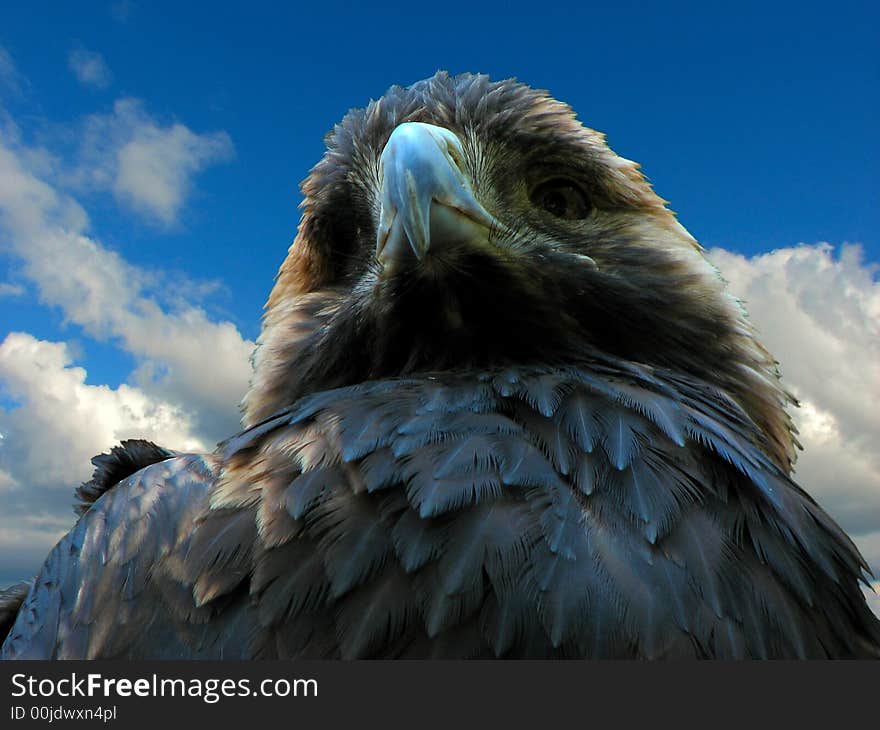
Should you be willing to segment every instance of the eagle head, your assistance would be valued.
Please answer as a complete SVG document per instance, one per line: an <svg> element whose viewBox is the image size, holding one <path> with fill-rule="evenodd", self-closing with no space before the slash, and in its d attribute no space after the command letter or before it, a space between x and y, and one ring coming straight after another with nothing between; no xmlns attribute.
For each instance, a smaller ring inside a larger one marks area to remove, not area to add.
<svg viewBox="0 0 880 730"><path fill-rule="evenodd" d="M602 134L582 125L569 106L512 79L494 82L484 75L438 73L407 88L394 86L379 100L349 112L327 136L327 151L302 185L305 200L299 229L269 299L254 361L254 382L244 401L245 425L252 425L307 393L377 379L453 370L484 370L512 364L561 364L611 358L696 377L736 401L755 424L767 450L782 467L790 470L794 448L791 424L784 407L791 400L780 385L774 361L756 339L741 304L725 290L725 284L700 247L650 187L636 164L613 153Z"/></svg>

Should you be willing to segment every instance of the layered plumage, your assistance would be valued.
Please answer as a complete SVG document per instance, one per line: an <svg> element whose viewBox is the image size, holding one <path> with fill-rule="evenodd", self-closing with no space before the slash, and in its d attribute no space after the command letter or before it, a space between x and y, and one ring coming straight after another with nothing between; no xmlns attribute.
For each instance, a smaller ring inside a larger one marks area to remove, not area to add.
<svg viewBox="0 0 880 730"><path fill-rule="evenodd" d="M301 229L271 295L245 406L245 429L208 455L178 454L136 441L98 460L95 479L79 491L85 514L55 548L22 604L1 651L10 657L619 657L876 657L880 652L880 629L858 586L867 567L841 529L789 477L795 446L774 364L697 245L645 183L634 164L619 158L563 104L515 82L441 74L350 113L328 137L328 152L308 177ZM420 243L411 229L395 243L395 215L411 224L404 209L389 211L390 137L406 123L420 124L400 146L404 170L420 186L423 166L438 159L434 139L474 201L456 211L484 210L487 230L450 218L439 197L428 203L433 219ZM9 593L10 606L26 592Z"/></svg>

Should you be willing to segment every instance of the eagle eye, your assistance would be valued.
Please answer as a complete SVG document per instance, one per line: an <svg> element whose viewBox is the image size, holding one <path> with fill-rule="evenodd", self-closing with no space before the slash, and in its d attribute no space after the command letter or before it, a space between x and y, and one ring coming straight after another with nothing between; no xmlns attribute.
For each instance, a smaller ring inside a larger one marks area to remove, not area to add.
<svg viewBox="0 0 880 730"><path fill-rule="evenodd" d="M581 188L571 181L560 178L555 178L541 183L532 190L530 197L533 204L559 218L570 220L584 219L590 214L592 207L586 195Z"/></svg>

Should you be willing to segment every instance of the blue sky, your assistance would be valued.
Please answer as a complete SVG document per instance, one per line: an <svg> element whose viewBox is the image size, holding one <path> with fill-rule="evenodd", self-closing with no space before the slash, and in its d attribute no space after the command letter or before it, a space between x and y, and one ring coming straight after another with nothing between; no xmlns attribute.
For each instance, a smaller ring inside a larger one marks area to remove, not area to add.
<svg viewBox="0 0 880 730"><path fill-rule="evenodd" d="M864 504L851 495L880 494L880 468L867 445L880 431L877 421L822 384L831 378L814 363L831 362L861 388L880 388L870 365L877 353L880 313L876 263L880 263L880 134L880 14L875 3L542 3L303 3L31 2L5 5L0 26L0 139L6 151L7 178L0 177L0 342L6 342L6 371L0 359L0 489L24 490L48 452L82 460L63 446L93 419L107 418L103 434L117 439L140 427L160 437L208 445L235 422L234 403L247 366L223 370L223 352L243 360L258 332L261 308L298 223L299 183L323 152L322 136L351 106L361 106L394 83L409 84L441 68L516 77L571 104L585 124L604 132L617 153L637 161L689 230L715 254L724 274L753 305L753 314L806 406L805 427L824 455L832 436L857 445L862 472L852 474L852 490L827 498L870 518L856 528L869 535L880 566L880 497ZM45 535L65 523L53 506L57 487L44 483ZM221 385L214 390L183 376L200 357ZM51 390L68 411L101 402L60 428L58 412L49 408ZM224 346L183 352L174 337L209 342L220 333ZM172 426L157 404L187 413L186 427ZM139 283L114 295L112 286L127 277ZM86 457L66 481L75 481L88 466ZM106 449L96 435L86 448ZM57 234L59 249L43 243Z"/></svg>

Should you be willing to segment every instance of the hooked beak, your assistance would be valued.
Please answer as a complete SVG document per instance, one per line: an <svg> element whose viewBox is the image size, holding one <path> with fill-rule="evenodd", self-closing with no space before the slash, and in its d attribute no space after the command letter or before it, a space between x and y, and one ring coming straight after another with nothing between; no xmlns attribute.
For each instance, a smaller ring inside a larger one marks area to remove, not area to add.
<svg viewBox="0 0 880 730"><path fill-rule="evenodd" d="M381 155L379 169L381 188L381 209L377 235L376 257L386 270L412 257L421 263L432 248L449 244L486 243L491 228L498 228L500 224L475 198L470 182L462 169L464 152L459 138L449 130L426 123L405 122L394 129Z"/></svg>

